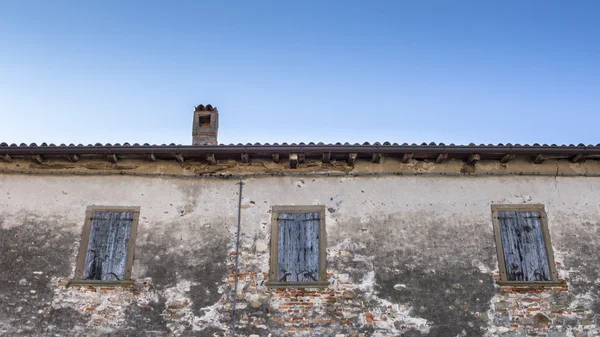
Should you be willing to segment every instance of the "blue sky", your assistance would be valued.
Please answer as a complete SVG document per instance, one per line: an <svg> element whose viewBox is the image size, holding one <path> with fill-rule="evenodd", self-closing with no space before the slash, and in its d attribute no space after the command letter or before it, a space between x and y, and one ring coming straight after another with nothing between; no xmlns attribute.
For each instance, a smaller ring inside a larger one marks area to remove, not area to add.
<svg viewBox="0 0 600 337"><path fill-rule="evenodd" d="M600 143L600 1L298 1L209 1L22 1L1 1L0 7L0 141L13 142L86 143L107 142L190 143L193 105L216 104L220 113L220 143L289 142L362 142L366 141L471 143Z"/></svg>

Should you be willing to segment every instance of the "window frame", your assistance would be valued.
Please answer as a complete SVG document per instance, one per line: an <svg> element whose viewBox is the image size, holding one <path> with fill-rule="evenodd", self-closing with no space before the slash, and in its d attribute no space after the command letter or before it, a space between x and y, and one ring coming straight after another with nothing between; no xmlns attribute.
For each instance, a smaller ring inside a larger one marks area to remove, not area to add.
<svg viewBox="0 0 600 337"><path fill-rule="evenodd" d="M140 206L105 206L91 205L86 208L85 220L78 253L76 263L75 277L69 281L68 286L86 285L117 286L125 286L132 285L133 281L131 278L131 274L134 257L135 242L137 235L137 229L139 220ZM111 280L83 280L83 274L91 230L93 212L133 212L133 217L131 227L127 252L127 258L123 280L119 281Z"/></svg>
<svg viewBox="0 0 600 337"><path fill-rule="evenodd" d="M275 205L271 207L271 231L270 254L270 264L269 279L265 286L276 288L306 288L311 287L322 288L330 286L327 280L327 263L326 258L327 254L326 247L326 223L325 218L326 212L325 205ZM279 223L278 219L280 213L319 213L319 276L320 281L312 282L279 282L277 279L278 251Z"/></svg>
<svg viewBox="0 0 600 337"><path fill-rule="evenodd" d="M560 286L564 284L564 280L559 280L554 257L548 225L547 215L543 204L492 204L491 206L495 241L500 272L500 278L497 282L499 285L514 286L539 287ZM547 254L551 280L549 281L511 281L507 279L506 264L504 253L504 249L502 241L500 220L499 217L499 212L540 212L540 224L544 241L544 248Z"/></svg>

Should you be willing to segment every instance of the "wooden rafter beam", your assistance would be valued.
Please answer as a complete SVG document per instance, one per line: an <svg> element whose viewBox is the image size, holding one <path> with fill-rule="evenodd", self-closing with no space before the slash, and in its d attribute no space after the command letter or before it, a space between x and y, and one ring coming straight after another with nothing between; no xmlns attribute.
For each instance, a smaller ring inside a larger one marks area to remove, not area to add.
<svg viewBox="0 0 600 337"><path fill-rule="evenodd" d="M215 157L214 153L212 154L207 154L205 157L205 158L209 165L216 165L217 162Z"/></svg>
<svg viewBox="0 0 600 337"><path fill-rule="evenodd" d="M279 163L280 161L280 157L279 153L273 153L272 155L272 159L274 163Z"/></svg>
<svg viewBox="0 0 600 337"><path fill-rule="evenodd" d="M323 153L322 162L325 164L330 164L331 160L331 152L325 152Z"/></svg>
<svg viewBox="0 0 600 337"><path fill-rule="evenodd" d="M375 163L382 164L384 160L384 155L381 153L373 153L372 158L372 162Z"/></svg>
<svg viewBox="0 0 600 337"><path fill-rule="evenodd" d="M507 154L503 156L500 160L501 163L507 163L515 158L515 155L513 154Z"/></svg>
<svg viewBox="0 0 600 337"><path fill-rule="evenodd" d="M37 163L40 164L42 164L43 160L43 157L42 156L38 154L39 155L35 155L31 158Z"/></svg>
<svg viewBox="0 0 600 337"><path fill-rule="evenodd" d="M295 169L298 167L298 154L296 153L290 153L289 156L289 160L290 168Z"/></svg>
<svg viewBox="0 0 600 337"><path fill-rule="evenodd" d="M151 153L149 156L149 160L152 162L156 162L157 158L156 160L156 157L154 153Z"/></svg>
<svg viewBox="0 0 600 337"><path fill-rule="evenodd" d="M10 155L6 154L4 155L1 156L1 157L4 161L8 162L12 162L12 157Z"/></svg>
<svg viewBox="0 0 600 337"><path fill-rule="evenodd" d="M350 166L354 166L356 161L357 155L357 153L349 153L348 160L348 165Z"/></svg>
<svg viewBox="0 0 600 337"><path fill-rule="evenodd" d="M304 163L305 161L305 153L298 153L298 163Z"/></svg>
<svg viewBox="0 0 600 337"><path fill-rule="evenodd" d="M183 164L185 161L185 159L183 155L181 154L175 154L175 158L178 163Z"/></svg>
<svg viewBox="0 0 600 337"><path fill-rule="evenodd" d="M70 154L72 155L67 155L68 160L74 163L79 161L80 159L80 157L76 154Z"/></svg>
<svg viewBox="0 0 600 337"><path fill-rule="evenodd" d="M540 154L536 156L534 160L534 164L541 164L547 160L547 157L544 155Z"/></svg>
<svg viewBox="0 0 600 337"><path fill-rule="evenodd" d="M107 160L113 163L116 163L118 160L117 156L115 155L117 154L110 154L108 155L107 156Z"/></svg>
<svg viewBox="0 0 600 337"><path fill-rule="evenodd" d="M478 154L471 154L468 158L467 163L471 165L473 165L479 161L480 161L480 155Z"/></svg>
<svg viewBox="0 0 600 337"><path fill-rule="evenodd" d="M443 163L446 159L447 159L448 155L447 153L440 153L436 158L436 163L439 164Z"/></svg>
<svg viewBox="0 0 600 337"><path fill-rule="evenodd" d="M241 156L241 162L244 164L249 164L250 160L249 159L249 154L247 153L242 153Z"/></svg>
<svg viewBox="0 0 600 337"><path fill-rule="evenodd" d="M413 157L413 153L404 153L403 157L402 158L402 163L408 163Z"/></svg>
<svg viewBox="0 0 600 337"><path fill-rule="evenodd" d="M578 154L571 158L571 162L576 163L584 162L587 158L587 156L582 154Z"/></svg>

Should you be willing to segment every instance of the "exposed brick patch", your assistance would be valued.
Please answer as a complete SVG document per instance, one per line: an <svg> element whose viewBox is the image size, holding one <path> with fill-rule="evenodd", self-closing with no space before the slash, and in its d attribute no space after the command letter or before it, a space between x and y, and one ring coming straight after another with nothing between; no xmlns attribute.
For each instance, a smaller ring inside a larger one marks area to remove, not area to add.
<svg viewBox="0 0 600 337"><path fill-rule="evenodd" d="M252 245L246 242L239 254L238 291L237 297L239 302L236 311L238 329L243 333L273 333L274 335L305 336L345 334L349 336L372 335L382 336L401 333L412 329L427 331L428 327L426 320L409 316L410 308L383 300L373 293L374 271L372 262L367 261L368 268L361 283L355 283L344 271L329 269L327 275L330 286L325 288L270 288L265 285L268 280L268 252L258 252L251 249ZM226 281L229 292L232 292L235 281L234 266L235 252L229 252L231 271ZM332 249L327 259L334 265L333 259L351 257L352 252ZM231 310L231 306L227 305L224 310ZM356 256L361 260L365 258Z"/></svg>
<svg viewBox="0 0 600 337"><path fill-rule="evenodd" d="M596 336L599 330L595 329L597 316L589 305L584 305L581 298L577 299L569 293L567 284L566 286L535 288L503 286L494 298L491 311L493 315L492 324L494 330L506 333L517 333L531 335L564 332L570 332L576 336Z"/></svg>
<svg viewBox="0 0 600 337"><path fill-rule="evenodd" d="M149 280L136 280L132 286L122 287L82 286L68 286L68 280L64 279L53 278L50 283L50 287L54 293L54 298L51 304L51 309L56 310L67 308L75 310L88 317L88 326L98 326L102 325L113 326L125 325L125 313L129 306L134 305L145 307L152 301L156 301L156 294L150 290L150 284Z"/></svg>

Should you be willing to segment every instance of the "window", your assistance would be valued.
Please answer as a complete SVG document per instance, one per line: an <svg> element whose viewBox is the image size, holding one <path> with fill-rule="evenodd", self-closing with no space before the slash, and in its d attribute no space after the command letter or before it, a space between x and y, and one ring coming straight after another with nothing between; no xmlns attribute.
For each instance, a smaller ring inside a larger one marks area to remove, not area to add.
<svg viewBox="0 0 600 337"><path fill-rule="evenodd" d="M91 206L87 209L84 229L77 264L74 283L124 283L131 282L131 269L133 258L133 251L139 215L139 207L111 207Z"/></svg>
<svg viewBox="0 0 600 337"><path fill-rule="evenodd" d="M326 255L325 206L273 206L272 213L270 279L267 285L274 287L324 287L328 286L326 274Z"/></svg>
<svg viewBox="0 0 600 337"><path fill-rule="evenodd" d="M543 285L550 283L559 283L557 277L549 235L546 216L543 205L492 205L492 209L497 249L500 268L500 283L510 284Z"/></svg>

